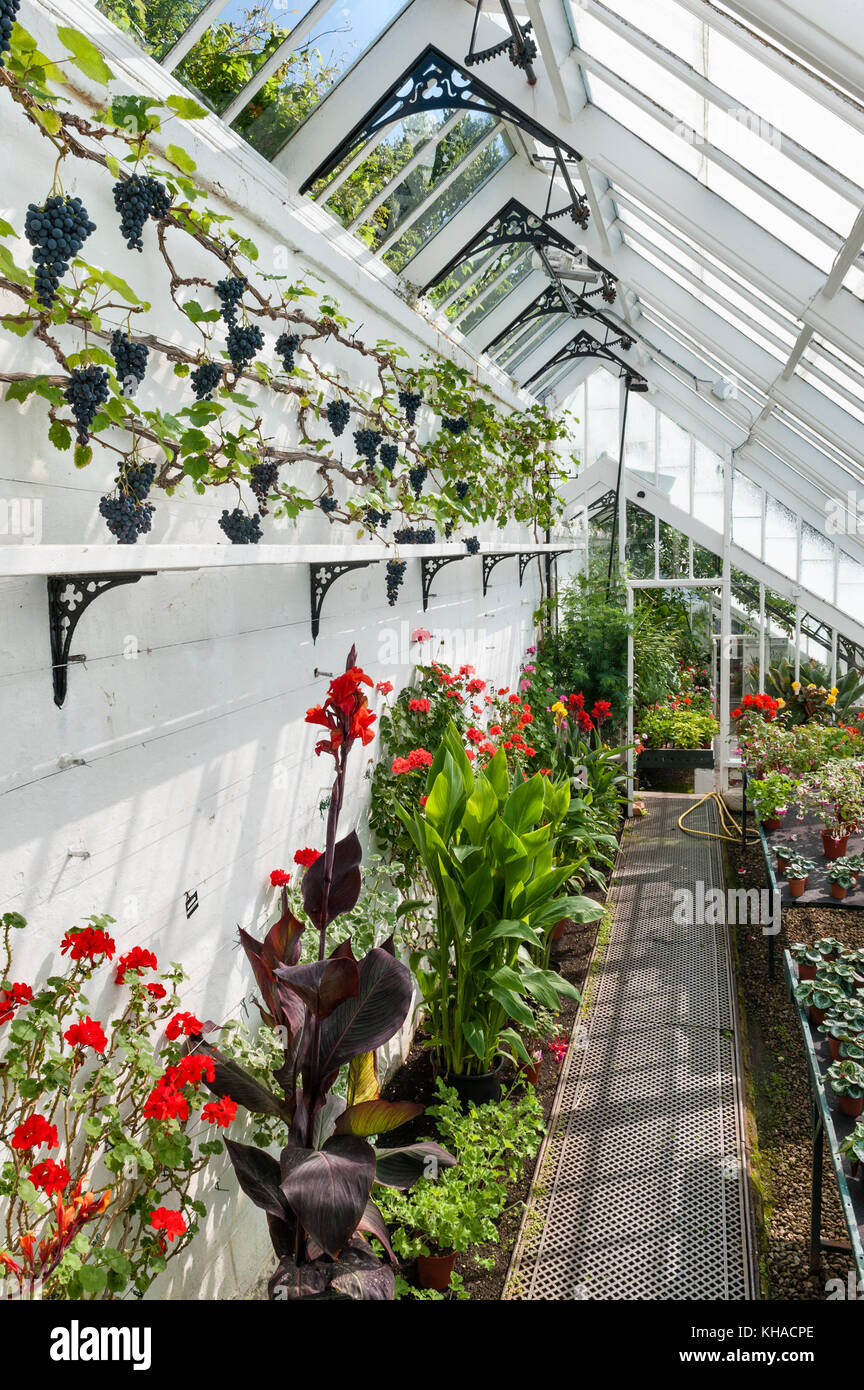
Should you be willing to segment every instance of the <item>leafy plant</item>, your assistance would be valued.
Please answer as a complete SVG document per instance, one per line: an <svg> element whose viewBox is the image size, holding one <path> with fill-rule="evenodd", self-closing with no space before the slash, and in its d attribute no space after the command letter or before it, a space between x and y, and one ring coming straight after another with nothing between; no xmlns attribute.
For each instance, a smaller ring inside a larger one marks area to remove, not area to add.
<svg viewBox="0 0 864 1390"><path fill-rule="evenodd" d="M796 797L799 789L799 782L785 774L773 771L762 778L754 778L747 781L747 797L760 821L782 817Z"/></svg>
<svg viewBox="0 0 864 1390"><path fill-rule="evenodd" d="M857 1061L848 1059L835 1062L827 1069L827 1077L836 1095L846 1096L853 1101L864 1097L864 1067Z"/></svg>

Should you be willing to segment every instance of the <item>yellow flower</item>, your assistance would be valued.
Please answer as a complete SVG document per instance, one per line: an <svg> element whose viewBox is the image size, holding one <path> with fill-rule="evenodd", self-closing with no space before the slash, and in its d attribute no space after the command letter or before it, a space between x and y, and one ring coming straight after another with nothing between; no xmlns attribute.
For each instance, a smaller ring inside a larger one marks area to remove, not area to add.
<svg viewBox="0 0 864 1390"><path fill-rule="evenodd" d="M798 681L794 681L792 684L792 690L797 693L801 688L801 683Z"/></svg>
<svg viewBox="0 0 864 1390"><path fill-rule="evenodd" d="M835 686L831 688L830 694L836 698L839 693L839 688Z"/></svg>
<svg viewBox="0 0 864 1390"><path fill-rule="evenodd" d="M777 700L777 706L780 710L786 707L786 702L782 698Z"/></svg>
<svg viewBox="0 0 864 1390"><path fill-rule="evenodd" d="M556 701L550 708L555 718L555 724L559 727L567 717L568 712L562 701Z"/></svg>
<svg viewBox="0 0 864 1390"><path fill-rule="evenodd" d="M816 688L815 683L808 683L807 688L809 690L816 690Z"/></svg>
<svg viewBox="0 0 864 1390"><path fill-rule="evenodd" d="M836 702L836 695L826 695L826 704L833 707Z"/></svg>

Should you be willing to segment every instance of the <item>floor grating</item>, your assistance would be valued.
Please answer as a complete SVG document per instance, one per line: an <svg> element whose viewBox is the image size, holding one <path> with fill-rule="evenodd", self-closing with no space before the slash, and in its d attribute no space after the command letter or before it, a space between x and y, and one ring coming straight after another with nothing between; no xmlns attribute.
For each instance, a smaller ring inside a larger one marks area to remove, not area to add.
<svg viewBox="0 0 864 1390"><path fill-rule="evenodd" d="M588 1016L575 1028L503 1297L522 1300L746 1299L757 1297L744 1147L733 973L726 927L699 920L704 914L673 890L726 887L720 842L683 835L677 821L693 800L685 797L647 797L649 816L626 824L610 891L613 919L611 940L593 971ZM687 820L694 829L717 830L714 807L708 802Z"/></svg>

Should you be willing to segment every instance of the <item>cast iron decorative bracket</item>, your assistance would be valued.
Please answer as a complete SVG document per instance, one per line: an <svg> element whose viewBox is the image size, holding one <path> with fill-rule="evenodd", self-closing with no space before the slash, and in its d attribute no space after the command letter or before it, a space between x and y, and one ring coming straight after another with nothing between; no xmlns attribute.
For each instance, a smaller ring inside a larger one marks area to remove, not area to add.
<svg viewBox="0 0 864 1390"><path fill-rule="evenodd" d="M349 571L370 566L379 562L377 560L359 561L331 562L319 564L310 564L311 627L313 644L317 641L320 628L320 617L325 596L338 578Z"/></svg>
<svg viewBox="0 0 864 1390"><path fill-rule="evenodd" d="M484 598L487 594L488 582L492 572L497 565L503 560L513 558L512 552L485 554L482 557L482 591ZM521 570L521 556L520 558L520 572ZM520 573L520 585L521 583L521 571Z"/></svg>
<svg viewBox="0 0 864 1390"><path fill-rule="evenodd" d="M488 354L514 333L546 317L552 316L569 315L574 318L585 318L593 320L612 332L618 332L618 327L599 310L589 303L585 295L568 293L565 299L558 284L552 283L538 297L513 319L482 350Z"/></svg>
<svg viewBox="0 0 864 1390"><path fill-rule="evenodd" d="M512 64L525 72L530 86L536 85L536 75L532 65L538 54L537 43L529 37L533 26L530 20L520 26L513 13L510 0L500 0L501 8L511 30L512 36L482 50L475 49L475 43L478 23L484 0L477 0L469 53L465 57L465 65L469 67L492 60L497 57L507 53Z"/></svg>
<svg viewBox="0 0 864 1390"><path fill-rule="evenodd" d="M569 361L584 358L598 358L607 360L621 367L628 377L638 382L644 382L645 378L634 368L611 350L607 345L601 343L583 329L521 385L526 389L548 371Z"/></svg>
<svg viewBox="0 0 864 1390"><path fill-rule="evenodd" d="M387 127L421 112L469 110L495 116L515 126L552 153L561 167L569 160L579 165L583 156L518 106L478 79L475 74L429 45L407 69L394 81L375 103L301 185L300 192L305 194L320 180L332 173L345 157ZM585 199L577 194L580 225L587 225L590 210Z"/></svg>
<svg viewBox="0 0 864 1390"><path fill-rule="evenodd" d="M440 570L447 565L464 559L468 556L458 555L445 557L421 558L422 592L422 600L423 612L427 611L432 582Z"/></svg>
<svg viewBox="0 0 864 1390"><path fill-rule="evenodd" d="M522 587L525 572L529 564L536 556L535 552L519 553L519 586Z"/></svg>
<svg viewBox="0 0 864 1390"><path fill-rule="evenodd" d="M68 665L71 661L84 662L86 656L70 656L70 647L79 622L87 608L103 593L122 585L137 583L141 578L154 575L156 571L108 574L99 576L61 575L48 577L49 619L54 700L58 708L63 706L67 692Z"/></svg>
<svg viewBox="0 0 864 1390"><path fill-rule="evenodd" d="M518 199L512 197L450 260L424 287L424 293L445 279L463 263L500 247L518 244L532 245L537 249L553 246L569 253L575 253L578 249L575 243L552 225L552 219L571 211L581 216L581 208L574 210L569 205L560 212L542 216L532 211ZM589 255L586 264L600 272L614 290L616 278Z"/></svg>

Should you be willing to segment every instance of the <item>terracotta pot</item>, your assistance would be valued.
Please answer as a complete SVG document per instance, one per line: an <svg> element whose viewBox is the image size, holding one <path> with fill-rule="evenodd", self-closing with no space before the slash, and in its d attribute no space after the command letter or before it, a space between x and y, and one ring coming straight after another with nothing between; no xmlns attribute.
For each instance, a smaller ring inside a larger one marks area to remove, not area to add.
<svg viewBox="0 0 864 1390"><path fill-rule="evenodd" d="M569 919L564 918L560 920L555 926L552 933L552 939L553 941L561 939L563 936Z"/></svg>
<svg viewBox="0 0 864 1390"><path fill-rule="evenodd" d="M826 1015L826 1010L818 1009L815 1005L811 1004L809 1008L809 1018L812 1024L817 1027L824 1022Z"/></svg>
<svg viewBox="0 0 864 1390"><path fill-rule="evenodd" d="M847 1095L839 1095L838 1100L839 1109L841 1113L849 1117L855 1118L861 1115L864 1108L864 1097L859 1097L857 1100Z"/></svg>
<svg viewBox="0 0 864 1390"><path fill-rule="evenodd" d="M799 981L813 980L817 977L818 967L814 965L806 963L798 963L798 977Z"/></svg>
<svg viewBox="0 0 864 1390"><path fill-rule="evenodd" d="M860 1166L860 1160L855 1160L851 1161L851 1175L856 1178L858 1177Z"/></svg>
<svg viewBox="0 0 864 1390"><path fill-rule="evenodd" d="M832 881L831 890L831 895L834 900L843 900L847 895L847 889L842 885Z"/></svg>
<svg viewBox="0 0 864 1390"><path fill-rule="evenodd" d="M786 876L786 868L790 860L790 856L784 856L782 852L778 851L777 858L777 872L783 876Z"/></svg>
<svg viewBox="0 0 864 1390"><path fill-rule="evenodd" d="M527 1065L523 1064L519 1069L519 1074L526 1084L537 1086L542 1062L541 1060L532 1065Z"/></svg>
<svg viewBox="0 0 864 1390"><path fill-rule="evenodd" d="M421 1288L444 1292L449 1288L456 1258L456 1252L443 1255L417 1256L416 1263L418 1282Z"/></svg>
<svg viewBox="0 0 864 1390"><path fill-rule="evenodd" d="M789 879L788 884L790 895L794 898L800 898L806 890L809 880L809 874L808 877L803 879Z"/></svg>
<svg viewBox="0 0 864 1390"><path fill-rule="evenodd" d="M823 849L825 858L832 861L842 857L847 853L848 843L849 838L848 834L838 840L833 837L824 829L822 833Z"/></svg>
<svg viewBox="0 0 864 1390"><path fill-rule="evenodd" d="M767 833L771 833L780 829L782 824L781 818L774 816L762 821L762 829Z"/></svg>

